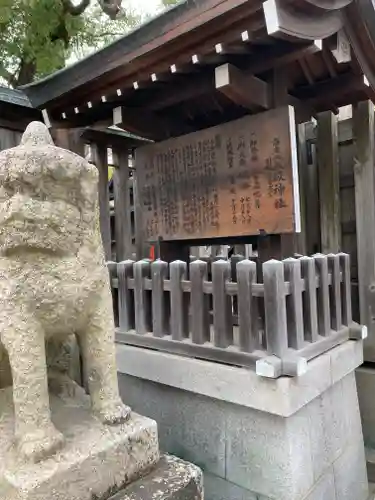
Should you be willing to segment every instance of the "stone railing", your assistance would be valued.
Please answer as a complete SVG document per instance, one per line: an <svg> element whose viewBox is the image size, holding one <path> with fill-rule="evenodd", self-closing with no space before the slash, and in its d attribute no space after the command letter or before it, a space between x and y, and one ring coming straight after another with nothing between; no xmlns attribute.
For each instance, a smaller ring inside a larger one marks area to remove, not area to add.
<svg viewBox="0 0 375 500"><path fill-rule="evenodd" d="M229 261L221 260L212 263L196 260L188 265L184 262L176 261L169 264L160 260L150 263L149 261L108 263L118 306L118 326L116 338L118 342L229 364L244 366L256 365L256 374L274 378L282 375L295 376L305 373L308 361L346 340L363 338L367 331L352 321L350 285L350 264L348 254L319 255L311 257L292 258L281 261L272 260L264 263L257 279L257 266L254 261L238 259L234 267Z"/></svg>

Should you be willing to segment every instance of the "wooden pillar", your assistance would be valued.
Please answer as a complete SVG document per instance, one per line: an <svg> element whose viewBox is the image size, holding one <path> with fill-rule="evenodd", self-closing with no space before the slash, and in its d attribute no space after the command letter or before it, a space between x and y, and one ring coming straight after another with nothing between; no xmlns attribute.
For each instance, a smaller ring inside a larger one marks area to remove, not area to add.
<svg viewBox="0 0 375 500"><path fill-rule="evenodd" d="M93 149L94 163L98 169L99 175L99 181L98 185L99 199L100 221L100 228L106 261L112 260L111 243L110 211L109 200L108 173L108 163L107 146L100 144L94 144Z"/></svg>
<svg viewBox="0 0 375 500"><path fill-rule="evenodd" d="M375 184L374 161L374 113L373 104L369 101L359 103L353 110L353 132L355 149L354 166L357 249L359 290L360 313L360 321L368 327L369 336L365 344L365 360L375 362L375 292Z"/></svg>
<svg viewBox="0 0 375 500"><path fill-rule="evenodd" d="M300 126L304 128L304 138L300 137L300 149L304 148L305 154L302 160L300 156L300 170L304 171L303 178L304 199L305 203L306 245L306 254L311 255L320 252L321 245L320 226L320 218L318 172L315 138L316 140L316 135L313 122L310 122Z"/></svg>
<svg viewBox="0 0 375 500"><path fill-rule="evenodd" d="M116 260L119 262L132 258L133 249L132 246L131 208L130 203L130 196L129 181L130 177L129 158L129 152L126 150L114 148L113 153L115 160L115 170L113 176L114 195L115 205L115 223L116 245Z"/></svg>
<svg viewBox="0 0 375 500"><path fill-rule="evenodd" d="M282 259L282 248L281 235L277 234L275 235L267 235L261 236L258 240L258 252L260 268L262 263L272 259ZM287 75L283 68L278 68L273 70L272 86L271 89L272 90L271 97L273 107L276 107L285 103L287 99Z"/></svg>
<svg viewBox="0 0 375 500"><path fill-rule="evenodd" d="M140 260L149 256L147 253L147 248L143 226L142 207L140 202L140 198L138 190L138 180L137 169L142 167L140 164L139 166L133 156L133 165L135 168L133 176L133 191L135 226L135 235L136 257L137 260Z"/></svg>
<svg viewBox="0 0 375 500"><path fill-rule="evenodd" d="M341 241L340 198L339 170L338 147L338 121L336 115L329 111L318 114L317 141L317 155L319 182L319 190L321 233L321 249L322 253L336 253L340 251Z"/></svg>
<svg viewBox="0 0 375 500"><path fill-rule="evenodd" d="M296 235L294 251L302 255L306 255L307 253L306 217L306 193L308 170L306 136L306 125L301 123L298 127L298 175L300 202L301 233Z"/></svg>

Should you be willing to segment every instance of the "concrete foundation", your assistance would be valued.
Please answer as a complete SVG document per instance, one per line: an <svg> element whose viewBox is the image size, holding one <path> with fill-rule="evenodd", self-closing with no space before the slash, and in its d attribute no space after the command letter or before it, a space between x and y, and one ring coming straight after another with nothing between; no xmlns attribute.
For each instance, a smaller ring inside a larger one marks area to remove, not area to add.
<svg viewBox="0 0 375 500"><path fill-rule="evenodd" d="M368 365L370 366L363 366L357 369L356 376L361 416L366 453L368 476L370 481L375 482L375 366Z"/></svg>
<svg viewBox="0 0 375 500"><path fill-rule="evenodd" d="M354 371L362 362L362 342L347 342L309 363L308 372L299 378L261 379L252 371L118 344L118 365L120 372L120 389L125 400L136 410L156 420L158 424L161 448L200 466L205 471L205 499L211 500L367 500L369 495L361 424Z"/></svg>

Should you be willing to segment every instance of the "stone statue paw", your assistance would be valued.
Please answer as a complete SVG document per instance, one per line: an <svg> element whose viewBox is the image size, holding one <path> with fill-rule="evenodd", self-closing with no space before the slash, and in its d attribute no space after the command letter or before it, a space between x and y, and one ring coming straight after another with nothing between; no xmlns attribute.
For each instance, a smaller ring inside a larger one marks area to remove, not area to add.
<svg viewBox="0 0 375 500"><path fill-rule="evenodd" d="M113 403L112 402L104 404L101 408L95 411L96 414L103 424L110 425L115 425L123 423L129 419L131 412L131 408L123 404L121 400Z"/></svg>
<svg viewBox="0 0 375 500"><path fill-rule="evenodd" d="M35 463L47 458L52 455L62 447L64 443L64 436L52 425L45 429L43 429L32 432L25 435L18 441L18 449L20 456L24 459Z"/></svg>

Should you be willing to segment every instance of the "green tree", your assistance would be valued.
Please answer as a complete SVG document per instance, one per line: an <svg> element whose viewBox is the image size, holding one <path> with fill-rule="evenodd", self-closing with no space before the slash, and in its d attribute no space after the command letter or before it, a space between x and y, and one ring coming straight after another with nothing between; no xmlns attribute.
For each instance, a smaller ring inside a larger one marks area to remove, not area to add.
<svg viewBox="0 0 375 500"><path fill-rule="evenodd" d="M164 6L168 7L174 5L178 3L180 3L181 0L163 0L162 2Z"/></svg>
<svg viewBox="0 0 375 500"><path fill-rule="evenodd" d="M0 45L1 49L0 64L0 83L13 87L29 83L36 79L64 67L67 60L74 54L77 58L86 55L88 49L95 50L107 44L117 37L122 35L136 24L138 19L121 6L123 0L0 0Z"/></svg>

